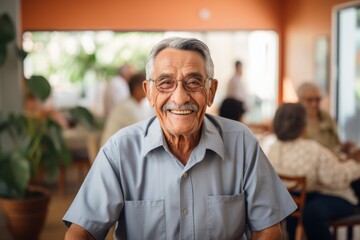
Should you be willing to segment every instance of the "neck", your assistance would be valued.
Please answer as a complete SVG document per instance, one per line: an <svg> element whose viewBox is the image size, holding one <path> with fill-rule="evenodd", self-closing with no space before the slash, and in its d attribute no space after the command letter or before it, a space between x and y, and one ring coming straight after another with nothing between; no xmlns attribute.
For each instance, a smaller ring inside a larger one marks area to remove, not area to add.
<svg viewBox="0 0 360 240"><path fill-rule="evenodd" d="M173 154L179 159L181 163L183 163L185 166L192 152L197 145L199 143L201 134L201 130L198 130L197 132L189 136L185 136L183 135L177 136L169 134L165 134L165 137L170 150L172 154Z"/></svg>
<svg viewBox="0 0 360 240"><path fill-rule="evenodd" d="M307 120L312 123L314 122L318 122L319 118L317 113L313 113L313 112L311 113L307 113Z"/></svg>

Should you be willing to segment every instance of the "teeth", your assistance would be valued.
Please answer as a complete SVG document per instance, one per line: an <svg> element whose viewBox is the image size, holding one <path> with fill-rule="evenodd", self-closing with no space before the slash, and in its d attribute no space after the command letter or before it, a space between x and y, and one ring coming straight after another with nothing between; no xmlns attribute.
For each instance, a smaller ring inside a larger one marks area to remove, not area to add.
<svg viewBox="0 0 360 240"><path fill-rule="evenodd" d="M190 114L193 112L189 110L172 110L169 112L180 115L185 115Z"/></svg>

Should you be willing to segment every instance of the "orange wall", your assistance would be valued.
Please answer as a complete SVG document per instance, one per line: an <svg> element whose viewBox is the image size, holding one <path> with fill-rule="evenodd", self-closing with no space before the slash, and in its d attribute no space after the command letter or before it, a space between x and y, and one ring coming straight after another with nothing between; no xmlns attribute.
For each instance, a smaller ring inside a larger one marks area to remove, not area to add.
<svg viewBox="0 0 360 240"><path fill-rule="evenodd" d="M304 81L313 81L315 77L315 61L314 56L316 39L321 36L329 38L330 52L331 55L332 13L333 7L337 4L345 3L351 1L343 0L287 0L284 8L283 29L284 53L283 57L284 61L283 68L284 71L281 75L292 83L295 89Z"/></svg>
<svg viewBox="0 0 360 240"><path fill-rule="evenodd" d="M100 29L123 30L202 30L249 29L267 29L278 30L279 26L280 6L280 0L194 0L184 0L176 2L161 0L126 1L122 0L51 0L22 0L22 26L23 30L78 30L91 29L95 30ZM210 17L207 21L199 18L199 11L204 8L210 11Z"/></svg>

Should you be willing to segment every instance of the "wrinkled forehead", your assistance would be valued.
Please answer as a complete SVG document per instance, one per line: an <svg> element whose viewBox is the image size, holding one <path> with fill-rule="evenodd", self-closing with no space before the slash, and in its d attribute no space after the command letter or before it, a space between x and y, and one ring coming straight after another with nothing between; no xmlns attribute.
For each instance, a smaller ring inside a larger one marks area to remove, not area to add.
<svg viewBox="0 0 360 240"><path fill-rule="evenodd" d="M310 97L308 96L315 97L321 97L321 94L319 90L315 88L311 88L313 89L308 89L308 90L304 92L303 96L306 97Z"/></svg>
<svg viewBox="0 0 360 240"><path fill-rule="evenodd" d="M154 75L156 76L163 73L174 74L185 74L189 72L200 72L203 76L205 73L205 62L204 58L201 53L196 51L173 49L175 48L166 48L157 54L154 60Z"/></svg>
<svg viewBox="0 0 360 240"><path fill-rule="evenodd" d="M315 87L309 87L305 89L304 89L302 93L302 97L303 99L311 97L321 97L321 93L319 89Z"/></svg>

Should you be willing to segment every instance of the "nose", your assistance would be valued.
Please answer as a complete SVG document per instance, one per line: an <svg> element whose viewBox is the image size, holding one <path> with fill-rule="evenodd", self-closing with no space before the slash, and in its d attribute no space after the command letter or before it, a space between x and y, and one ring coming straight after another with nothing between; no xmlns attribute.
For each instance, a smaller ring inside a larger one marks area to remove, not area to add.
<svg viewBox="0 0 360 240"><path fill-rule="evenodd" d="M172 94L171 99L174 103L179 104L179 105L184 104L190 101L190 97L189 93L184 87L184 82L178 79L176 89L174 90Z"/></svg>

